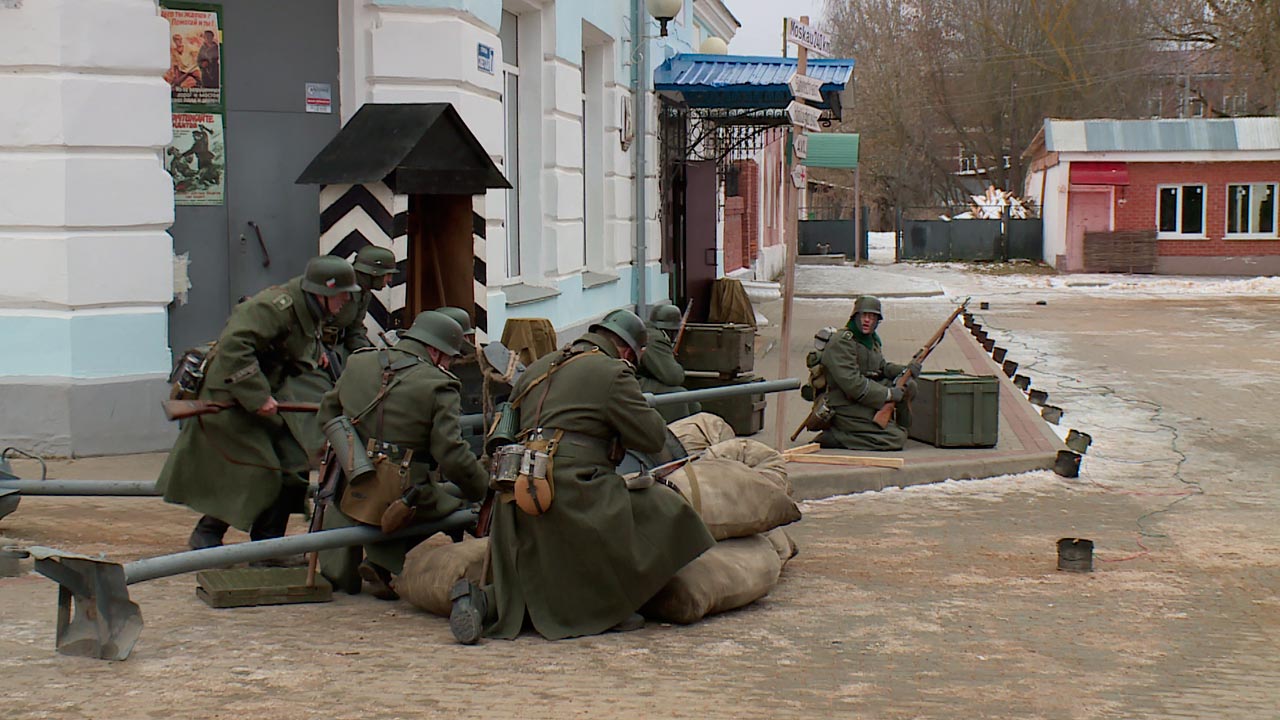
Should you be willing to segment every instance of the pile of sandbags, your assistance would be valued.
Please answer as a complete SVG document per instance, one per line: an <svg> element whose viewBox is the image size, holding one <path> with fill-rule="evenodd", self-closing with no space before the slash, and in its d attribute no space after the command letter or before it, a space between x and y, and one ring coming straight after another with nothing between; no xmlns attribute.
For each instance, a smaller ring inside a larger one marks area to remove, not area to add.
<svg viewBox="0 0 1280 720"><path fill-rule="evenodd" d="M798 550L782 526L800 520L800 510L790 496L791 487L785 461L777 451L753 440L732 438L709 445L703 456L667 477L682 493L706 523L717 544L686 566L640 610L646 617L685 625L712 614L743 607L767 595L777 583L783 566Z"/></svg>
<svg viewBox="0 0 1280 720"><path fill-rule="evenodd" d="M719 442L735 438L736 434L730 425L717 415L703 412L669 423L668 429L674 434L686 451L691 454L703 450Z"/></svg>
<svg viewBox="0 0 1280 720"><path fill-rule="evenodd" d="M488 548L489 538L477 539L465 536L462 542L437 545L424 543L417 546L406 555L403 571L395 580L394 589L405 600L416 607L436 615L448 617L451 609L449 591L457 581L465 577L478 583L482 581L484 561Z"/></svg>

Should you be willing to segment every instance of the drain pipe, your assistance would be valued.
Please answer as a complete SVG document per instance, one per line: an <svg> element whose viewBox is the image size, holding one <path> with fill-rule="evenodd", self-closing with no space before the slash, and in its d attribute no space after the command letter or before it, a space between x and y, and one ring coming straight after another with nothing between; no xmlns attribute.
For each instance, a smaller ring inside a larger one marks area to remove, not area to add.
<svg viewBox="0 0 1280 720"><path fill-rule="evenodd" d="M643 318L647 317L647 169L646 165L648 122L647 93L649 69L649 46L644 32L648 21L644 0L631 0L631 36L634 61L631 66L631 86L633 93L633 112L636 130L633 148L635 153L634 172L635 179L633 220L635 236L633 246L633 295L635 299L636 313Z"/></svg>

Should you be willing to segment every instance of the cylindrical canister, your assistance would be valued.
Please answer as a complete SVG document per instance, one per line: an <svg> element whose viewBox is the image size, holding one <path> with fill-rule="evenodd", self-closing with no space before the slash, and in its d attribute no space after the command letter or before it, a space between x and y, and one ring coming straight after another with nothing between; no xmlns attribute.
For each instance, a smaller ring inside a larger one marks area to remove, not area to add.
<svg viewBox="0 0 1280 720"><path fill-rule="evenodd" d="M338 462L349 482L356 483L375 472L375 468L354 428L351 419L344 415L339 415L325 424L322 430L331 447Z"/></svg>
<svg viewBox="0 0 1280 720"><path fill-rule="evenodd" d="M1057 541L1058 558L1057 569L1072 572L1093 572L1093 556L1094 542L1088 539L1076 538L1062 538Z"/></svg>

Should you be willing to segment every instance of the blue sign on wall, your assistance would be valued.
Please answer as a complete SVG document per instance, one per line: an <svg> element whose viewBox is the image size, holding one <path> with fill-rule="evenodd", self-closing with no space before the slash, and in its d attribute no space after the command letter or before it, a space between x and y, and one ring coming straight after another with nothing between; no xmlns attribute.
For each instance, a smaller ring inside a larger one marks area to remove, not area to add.
<svg viewBox="0 0 1280 720"><path fill-rule="evenodd" d="M477 66L479 70L491 75L494 74L494 48L486 45L477 43Z"/></svg>

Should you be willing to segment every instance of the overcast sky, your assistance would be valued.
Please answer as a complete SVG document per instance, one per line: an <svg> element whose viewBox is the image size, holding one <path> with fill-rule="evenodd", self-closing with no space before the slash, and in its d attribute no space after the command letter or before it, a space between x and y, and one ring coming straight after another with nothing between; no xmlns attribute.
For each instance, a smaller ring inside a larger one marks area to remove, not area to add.
<svg viewBox="0 0 1280 720"><path fill-rule="evenodd" d="M786 13L797 18L808 13L811 23L816 23L821 19L823 0L722 0L742 25L729 45L729 53L736 55L780 56L781 52L782 18ZM794 56L796 50L793 45L788 54Z"/></svg>

